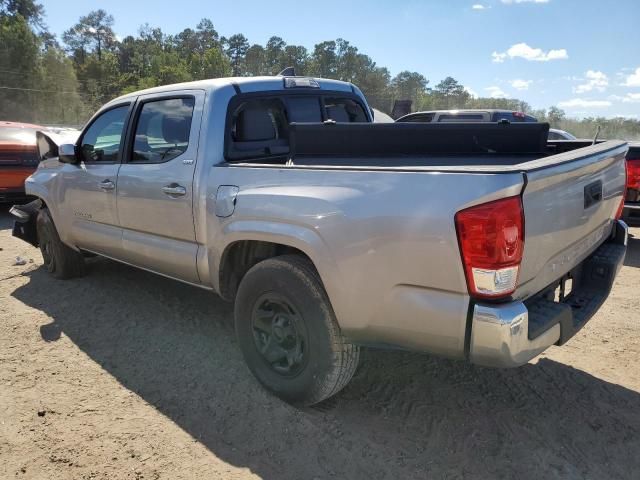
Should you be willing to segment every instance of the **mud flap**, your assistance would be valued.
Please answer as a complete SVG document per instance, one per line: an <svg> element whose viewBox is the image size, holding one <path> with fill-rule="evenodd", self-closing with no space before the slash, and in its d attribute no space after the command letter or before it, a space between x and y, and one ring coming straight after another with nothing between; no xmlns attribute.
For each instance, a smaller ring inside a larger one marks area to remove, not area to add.
<svg viewBox="0 0 640 480"><path fill-rule="evenodd" d="M12 233L14 237L19 238L28 243L36 247L39 247L36 225L36 221L38 212L42 207L42 201L38 199L25 205L15 205L10 209L10 213L16 217Z"/></svg>

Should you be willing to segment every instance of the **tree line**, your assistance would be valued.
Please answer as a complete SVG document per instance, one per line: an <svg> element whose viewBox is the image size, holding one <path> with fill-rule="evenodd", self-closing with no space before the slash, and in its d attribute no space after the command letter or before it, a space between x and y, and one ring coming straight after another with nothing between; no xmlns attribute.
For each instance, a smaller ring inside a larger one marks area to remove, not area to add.
<svg viewBox="0 0 640 480"><path fill-rule="evenodd" d="M270 37L265 45L253 44L241 33L227 37L221 36L210 19L204 18L193 28L187 28L176 34L165 33L158 27L142 25L137 34L119 39L114 32L114 17L101 9L89 12L58 37L50 32L44 22L44 7L34 0L0 0L0 119L52 124L82 124L102 104L121 94L155 86L193 80L230 76L274 75L288 67L294 67L297 74L338 79L352 82L360 87L373 107L390 113L395 100L411 100L413 110L468 108L501 108L526 112L582 136L584 132L592 136L597 124L607 124L604 130L621 127L632 137L640 137L640 122L627 119L568 119L563 111L555 107L544 110L534 110L528 103L518 99L473 97L455 78L447 77L434 85L420 72L403 71L394 76L348 41L341 38L318 43L310 50L304 46L288 44L279 36Z"/></svg>

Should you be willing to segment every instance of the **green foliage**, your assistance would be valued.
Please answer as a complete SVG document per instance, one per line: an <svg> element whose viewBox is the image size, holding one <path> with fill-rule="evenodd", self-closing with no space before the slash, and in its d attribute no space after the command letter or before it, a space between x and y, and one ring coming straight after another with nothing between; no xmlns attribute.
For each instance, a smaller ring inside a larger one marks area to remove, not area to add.
<svg viewBox="0 0 640 480"><path fill-rule="evenodd" d="M34 122L56 123L61 122L75 124L86 118L88 111L78 92L78 84L74 70L70 61L58 48L44 45L41 36L35 33L26 19L21 14L11 15L4 12L0 15L0 69L2 81L0 83L0 119Z"/></svg>
<svg viewBox="0 0 640 480"><path fill-rule="evenodd" d="M311 50L299 45L289 45L280 36L271 36L265 45L251 44L242 33L221 38L210 19L204 18L196 26L171 35L147 24L141 26L137 35L118 40L113 29L115 19L104 10L91 11L61 35L63 52L56 38L44 25L44 8L34 0L0 0L0 119L52 123L81 124L102 104L122 94L166 84L235 75L240 76L274 75L288 67L293 66L298 74L352 81L363 91L371 106L390 113L395 100L411 100L413 110L476 108L495 108L526 112L581 137L593 137L598 125L602 126L601 137L640 138L640 122L628 119L586 118L582 120L567 118L565 112L553 106L546 110L533 110L529 104L518 99L473 97L455 78L447 77L431 88L429 80L419 72L403 71L392 78L387 68L379 66L348 41L341 38L318 43Z"/></svg>

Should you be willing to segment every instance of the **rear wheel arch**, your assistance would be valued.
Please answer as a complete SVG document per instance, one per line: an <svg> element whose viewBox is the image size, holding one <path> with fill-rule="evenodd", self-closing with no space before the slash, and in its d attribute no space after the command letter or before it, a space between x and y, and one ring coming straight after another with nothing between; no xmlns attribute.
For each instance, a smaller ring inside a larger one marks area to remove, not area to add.
<svg viewBox="0 0 640 480"><path fill-rule="evenodd" d="M283 243L258 240L238 240L227 245L221 256L218 272L219 288L219 293L222 298L228 301L234 300L241 281L248 271L254 266L264 260L284 255L297 255L308 260L315 270L318 276L320 276L316 265L311 257L299 248Z"/></svg>

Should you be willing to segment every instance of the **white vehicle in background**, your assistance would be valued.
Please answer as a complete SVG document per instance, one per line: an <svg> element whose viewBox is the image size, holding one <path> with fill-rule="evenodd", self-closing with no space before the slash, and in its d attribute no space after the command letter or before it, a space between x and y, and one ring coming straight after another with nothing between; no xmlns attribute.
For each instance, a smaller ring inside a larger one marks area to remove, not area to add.
<svg viewBox="0 0 640 480"><path fill-rule="evenodd" d="M396 122L403 123L441 123L448 122L473 123L498 122L521 123L534 123L539 121L535 117L518 111L499 109L454 109L452 110L438 110L414 112L403 116L397 119Z"/></svg>
<svg viewBox="0 0 640 480"><path fill-rule="evenodd" d="M577 138L569 132L559 129L549 128L548 140L576 140Z"/></svg>

